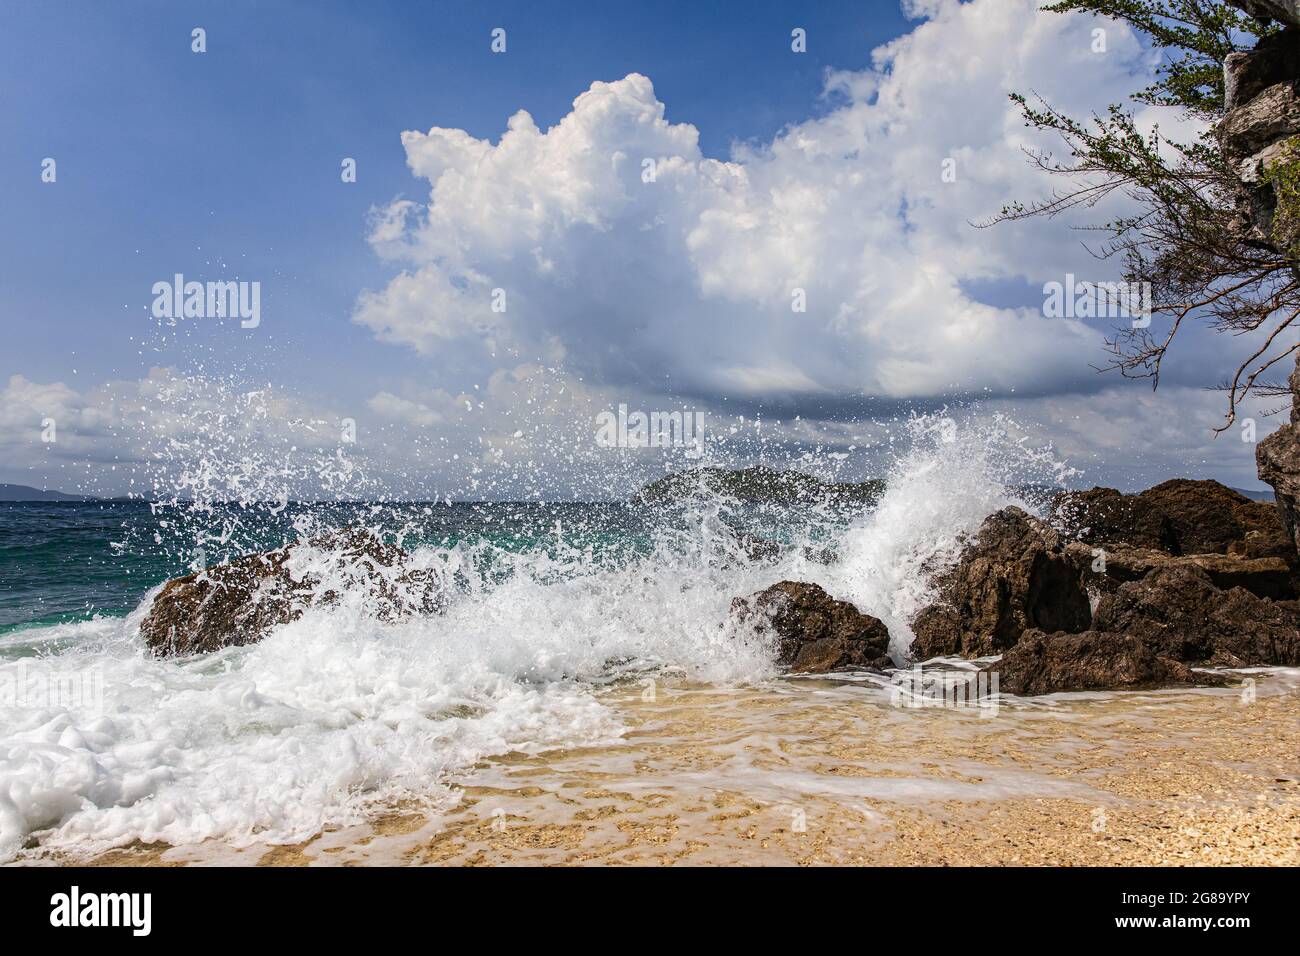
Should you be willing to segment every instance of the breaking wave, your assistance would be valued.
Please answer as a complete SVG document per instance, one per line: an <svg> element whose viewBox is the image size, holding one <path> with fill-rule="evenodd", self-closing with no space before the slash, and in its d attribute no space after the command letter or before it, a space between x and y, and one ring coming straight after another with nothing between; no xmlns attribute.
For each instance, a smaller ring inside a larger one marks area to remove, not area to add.
<svg viewBox="0 0 1300 956"><path fill-rule="evenodd" d="M947 562L986 515L1012 500L1033 507L1033 487L1059 484L1064 472L1049 454L1029 450L998 423L978 428L939 418L912 421L909 449L894 460L883 495L873 507L755 506L715 494L656 506L357 507L349 517L406 544L412 564L437 571L450 593L442 613L391 618L377 613L362 588L343 589L343 600L313 606L257 644L179 661L149 657L138 628L157 588L131 614L11 631L0 646L0 861L50 849L83 856L135 841L189 844L215 837L234 845L302 841L327 826L359 822L377 807L402 801L436 809L457 801L457 785L487 756L614 742L626 729L597 692L614 682L672 678L721 684L776 679L773 650L763 639L725 627L731 600L786 578L815 581L889 624L895 662L904 663L911 615L926 601L926 569ZM747 535L780 542L780 556L757 562L747 554ZM337 516L298 514L289 539L337 520ZM332 573L331 555L307 551L322 578Z"/></svg>

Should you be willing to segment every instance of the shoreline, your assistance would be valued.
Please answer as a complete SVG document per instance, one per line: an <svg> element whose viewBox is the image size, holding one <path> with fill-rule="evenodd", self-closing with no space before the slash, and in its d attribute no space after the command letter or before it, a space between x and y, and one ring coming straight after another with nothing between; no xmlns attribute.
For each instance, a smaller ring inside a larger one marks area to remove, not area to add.
<svg viewBox="0 0 1300 956"><path fill-rule="evenodd" d="M327 829L300 844L235 848L213 841L194 847L130 846L80 861L64 854L22 862L141 866L216 863L280 866L382 864L415 865L1300 865L1300 723L1295 718L1300 669L1253 670L1258 696L1248 702L1238 688L1058 695L1004 705L992 719L963 710L892 708L860 683L795 677L739 689L675 683L660 687L655 701L642 701L640 687L618 686L600 694L628 727L615 745L494 757L463 777L460 804L440 815L400 803L377 813L363 825Z"/></svg>

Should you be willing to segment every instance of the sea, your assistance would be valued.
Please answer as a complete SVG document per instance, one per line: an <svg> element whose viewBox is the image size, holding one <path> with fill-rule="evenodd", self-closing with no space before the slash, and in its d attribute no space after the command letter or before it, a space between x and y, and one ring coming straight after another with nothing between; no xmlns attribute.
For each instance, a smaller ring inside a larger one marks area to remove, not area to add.
<svg viewBox="0 0 1300 956"><path fill-rule="evenodd" d="M987 515L1009 503L1040 511L1043 502L1016 490L1049 477L1050 462L994 451L984 436L943 436L898 455L878 501L849 505L812 502L759 504L704 490L669 502L428 502L270 503L173 500L0 504L0 862L89 856L127 845L270 844L300 841L392 806L446 809L493 757L615 748L629 729L609 690L683 681L724 694L747 688L785 688L770 639L729 625L731 602L785 579L812 581L887 623L895 664L906 668L911 616L930 599L931 572L948 564ZM312 609L254 644L182 659L154 657L139 636L139 623L162 583L177 575L344 527L365 527L406 549L412 564L436 572L448 595L441 614L384 616L364 591ZM746 535L780 543L775 560L754 561L746 551ZM887 699L878 680L850 690Z"/></svg>

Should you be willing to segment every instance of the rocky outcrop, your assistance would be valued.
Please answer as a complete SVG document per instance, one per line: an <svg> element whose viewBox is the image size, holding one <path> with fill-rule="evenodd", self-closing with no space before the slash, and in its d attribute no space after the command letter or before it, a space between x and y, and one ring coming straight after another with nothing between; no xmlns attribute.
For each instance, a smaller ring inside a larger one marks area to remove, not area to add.
<svg viewBox="0 0 1300 956"><path fill-rule="evenodd" d="M146 645L155 656L185 656L258 642L274 627L297 619L309 606L337 603L341 589L363 591L371 609L381 618L408 613L434 613L442 608L446 592L427 570L405 568L406 552L362 530L350 529L269 552L249 555L168 581L156 596L139 629Z"/></svg>
<svg viewBox="0 0 1300 956"><path fill-rule="evenodd" d="M273 552L243 556L224 564L168 581L155 597L139 631L154 656L186 656L259 641L272 627L298 618L309 601L309 587L293 579L285 568L289 548Z"/></svg>
<svg viewBox="0 0 1300 956"><path fill-rule="evenodd" d="M963 550L956 566L936 579L937 600L918 614L911 625L915 636L910 652L915 659L955 655L971 657L996 654L1013 646L1028 627L1050 631L1082 631L1089 626L1090 608L1079 570L1066 552L1060 535L1045 523L1014 507L1008 507L987 518L972 543Z"/></svg>
<svg viewBox="0 0 1300 956"><path fill-rule="evenodd" d="M1273 506L1253 500L1213 480L1171 479L1132 496L1109 488L1094 488L1086 492L1063 492L1052 501L1053 518L1080 542L1096 545L1115 545L1166 552L1171 555L1224 554L1234 553L1254 557L1288 555L1287 536Z"/></svg>
<svg viewBox="0 0 1300 956"><path fill-rule="evenodd" d="M983 670L997 673L999 691L1021 695L1034 695L1064 691L1133 689L1180 683L1216 682L1214 678L1194 674L1186 665L1156 653L1142 640L1128 635L1091 630L1072 634L1060 632L1050 634L1031 628L998 662L986 666Z"/></svg>
<svg viewBox="0 0 1300 956"><path fill-rule="evenodd" d="M1067 529L1082 543L1099 545L1121 542L1133 547L1175 552L1179 545L1169 516L1140 495L1126 495L1113 488L1095 487L1090 490L1065 492L1058 495L1052 500L1052 515L1055 521Z"/></svg>
<svg viewBox="0 0 1300 956"><path fill-rule="evenodd" d="M1168 517L1176 543L1175 554L1228 553L1252 531L1281 537L1282 530L1274 509L1265 502L1254 501L1216 481L1208 480L1172 479L1141 492L1138 496Z"/></svg>
<svg viewBox="0 0 1300 956"><path fill-rule="evenodd" d="M1233 667L1263 665L1300 666L1300 611L1294 601L1270 601L1239 587L1220 589L1202 568L1185 565L1157 568L1139 581L1127 583L1100 599L1092 623L1096 630L1118 632L1142 641L1157 655L1190 664L1206 663Z"/></svg>
<svg viewBox="0 0 1300 956"><path fill-rule="evenodd" d="M1229 54L1224 63L1225 110L1231 113L1238 107L1256 100L1266 89L1295 78L1295 58L1300 52L1300 35L1293 31L1284 31L1261 39L1253 50Z"/></svg>
<svg viewBox="0 0 1300 956"><path fill-rule="evenodd" d="M1226 589L1241 587L1260 597L1276 599L1288 599L1294 596L1295 584L1294 571L1291 564L1279 557L1212 554L1173 556L1161 551L1117 545L1095 546L1071 541L1065 548L1081 571L1085 585L1091 591L1101 594L1112 592L1124 583L1141 580L1156 569L1190 567L1203 571L1217 588Z"/></svg>
<svg viewBox="0 0 1300 956"><path fill-rule="evenodd" d="M1192 567L1201 569L1219 589L1242 587L1262 598L1287 599L1296 596L1297 564L1295 548L1274 505L1252 500L1216 481L1174 479L1131 496L1106 487L1058 495L1053 502L1053 520L1075 538L1065 548L1081 572L1087 589L1096 595L1111 592L1124 583L1140 580L1158 568Z"/></svg>
<svg viewBox="0 0 1300 956"><path fill-rule="evenodd" d="M751 625L761 632L773 632L777 638L778 661L793 672L818 673L846 670L877 669L890 666L888 629L879 619L862 613L850 603L833 599L817 584L791 581L782 581L748 598L734 598L731 607L733 618L737 623Z"/></svg>
<svg viewBox="0 0 1300 956"><path fill-rule="evenodd" d="M1258 444L1256 451L1259 478L1274 487L1278 511L1292 546L1300 552L1300 435L1296 422L1281 427Z"/></svg>
<svg viewBox="0 0 1300 956"><path fill-rule="evenodd" d="M1256 91L1253 96L1228 111L1217 130L1220 143L1227 155L1242 159L1258 154L1281 140L1300 132L1300 85L1292 76ZM1255 71L1242 69L1232 77L1233 92L1249 88L1259 77ZM1243 58L1242 63L1254 63L1257 53L1235 54ZM1277 35L1290 46L1295 45L1295 38L1290 33Z"/></svg>
<svg viewBox="0 0 1300 956"><path fill-rule="evenodd" d="M1235 228L1246 242L1288 255L1300 271L1300 0L1227 0L1233 5L1263 22L1274 22L1284 28L1260 40L1253 50L1230 54L1224 62L1225 114L1216 131L1224 157L1236 171L1239 182ZM1300 546L1300 412L1293 408L1290 422L1257 444L1256 453L1259 477L1276 489L1276 503L1294 559ZM1291 394L1300 399L1300 364L1290 378Z"/></svg>

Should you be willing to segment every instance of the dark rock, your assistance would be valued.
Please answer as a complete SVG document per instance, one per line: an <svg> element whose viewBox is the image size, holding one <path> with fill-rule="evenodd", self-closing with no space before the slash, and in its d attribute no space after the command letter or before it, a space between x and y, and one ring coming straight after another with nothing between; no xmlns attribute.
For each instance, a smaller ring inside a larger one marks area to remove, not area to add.
<svg viewBox="0 0 1300 956"><path fill-rule="evenodd" d="M1231 110L1253 99L1266 89L1295 77L1300 59L1300 30L1286 30L1262 38L1253 50L1229 54L1224 63L1225 109Z"/></svg>
<svg viewBox="0 0 1300 956"><path fill-rule="evenodd" d="M1139 581L1125 583L1100 599L1092 622L1095 629L1119 632L1141 640L1158 655L1187 663L1220 663L1232 666L1300 665L1300 611L1295 602L1266 600L1240 587L1218 589L1205 569L1186 564L1156 568Z"/></svg>
<svg viewBox="0 0 1300 956"><path fill-rule="evenodd" d="M987 517L973 542L964 549L956 566L936 579L937 600L918 614L912 624L915 639L910 650L913 658L959 655L970 657L996 654L1014 645L1024 630L1035 627L1051 631L1082 631L1090 625L1090 605L1077 568L1066 553L1060 535L1043 522L1012 506Z"/></svg>
<svg viewBox="0 0 1300 956"><path fill-rule="evenodd" d="M1143 641L1128 635L1091 630L1072 634L1060 632L1050 634L1038 629L1024 631L1020 640L996 662L986 666L983 671L998 674L998 690L1023 696L1068 691L1135 689L1171 684L1221 683L1211 675L1197 676L1186 665L1153 652Z"/></svg>
<svg viewBox="0 0 1300 956"><path fill-rule="evenodd" d="M784 549L780 542L747 533L740 533L736 539L740 548L749 561L756 563L767 563L777 560L781 555Z"/></svg>
<svg viewBox="0 0 1300 956"><path fill-rule="evenodd" d="M406 552L359 529L349 529L269 552L249 555L168 581L155 598L139 629L147 646L155 656L185 656L258 642L274 627L297 619L311 605L336 603L341 597L335 587L325 586L318 572L296 574L291 567L305 547L325 551L337 586L365 589L377 615L384 618L411 612L433 613L441 609L445 592L428 571L403 568Z"/></svg>
<svg viewBox="0 0 1300 956"><path fill-rule="evenodd" d="M1054 498L1051 506L1054 519L1070 531L1078 540L1087 544L1105 544L1122 543L1138 548L1177 551L1178 543L1174 528L1167 514L1149 500L1133 495L1126 495L1113 488L1095 487L1088 491L1064 492Z"/></svg>
<svg viewBox="0 0 1300 956"><path fill-rule="evenodd" d="M1230 3L1262 22L1274 21L1291 26L1300 26L1300 0L1229 0Z"/></svg>
<svg viewBox="0 0 1300 956"><path fill-rule="evenodd" d="M770 629L778 636L778 661L795 672L820 673L843 670L879 669L890 666L888 629L879 619L860 613L851 603L832 599L818 584L782 581L749 598L734 598L731 606L734 619L741 623L751 623L760 630Z"/></svg>
<svg viewBox="0 0 1300 956"><path fill-rule="evenodd" d="M1295 596L1295 580L1292 565L1276 555L1252 557L1241 554L1206 554L1175 556L1151 549L1131 548L1120 545L1094 546L1071 541L1067 546L1067 552L1075 561L1089 590L1104 594L1113 591L1124 583L1140 580L1157 568L1193 567L1204 571L1216 587L1223 589L1242 587L1261 598L1288 599Z"/></svg>
<svg viewBox="0 0 1300 956"><path fill-rule="evenodd" d="M1228 555L1247 558L1277 558L1289 565L1294 565L1297 557L1294 544L1275 503L1266 505L1278 520L1273 529L1247 531L1243 539L1231 544L1228 549Z"/></svg>
<svg viewBox="0 0 1300 956"><path fill-rule="evenodd" d="M1243 540L1249 532L1255 531L1282 541L1284 532L1274 507L1265 502L1254 501L1216 481L1206 480L1172 479L1141 492L1137 497L1168 517L1175 541L1174 554L1228 553L1234 544Z"/></svg>
<svg viewBox="0 0 1300 956"><path fill-rule="evenodd" d="M1256 448L1256 456L1259 478L1274 487L1277 511L1284 530L1285 537L1294 550L1300 550L1300 360L1289 379L1293 400L1290 421L1259 442Z"/></svg>
<svg viewBox="0 0 1300 956"><path fill-rule="evenodd" d="M1233 553L1248 557L1288 557L1292 552L1284 528L1272 504L1252 500L1214 480L1172 479L1132 496L1109 488L1094 488L1086 492L1063 492L1051 501L1054 520L1079 541L1086 544L1116 546L1161 551L1172 555Z"/></svg>
<svg viewBox="0 0 1300 956"><path fill-rule="evenodd" d="M1126 582L1139 580L1156 568L1189 565L1203 568L1218 588L1244 587L1260 597L1284 599L1296 596L1296 552L1275 505L1251 499L1215 481L1172 479L1136 495L1125 495L1113 489L1095 488L1086 492L1065 492L1052 501L1055 520L1078 538L1067 545L1067 551L1083 575L1089 591L1105 593Z"/></svg>
<svg viewBox="0 0 1300 956"><path fill-rule="evenodd" d="M1260 152L1276 141L1300 132L1300 83L1293 79L1269 86L1249 100L1229 111L1220 122L1217 133L1225 155L1232 161L1237 162Z"/></svg>
<svg viewBox="0 0 1300 956"><path fill-rule="evenodd" d="M273 552L244 556L223 564L168 581L154 599L140 629L146 645L155 656L184 656L215 651L228 646L239 646L259 641L273 626L295 620L307 605L310 591L302 582L294 581L284 568L289 552L288 548Z"/></svg>

